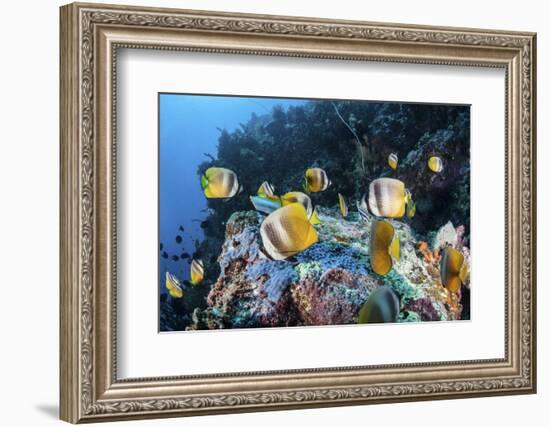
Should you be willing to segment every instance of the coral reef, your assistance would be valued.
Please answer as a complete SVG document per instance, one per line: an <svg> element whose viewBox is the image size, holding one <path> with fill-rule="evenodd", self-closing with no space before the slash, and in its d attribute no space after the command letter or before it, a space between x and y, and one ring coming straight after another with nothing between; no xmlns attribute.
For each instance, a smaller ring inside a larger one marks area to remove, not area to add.
<svg viewBox="0 0 550 427"><path fill-rule="evenodd" d="M387 276L378 276L370 269L369 254L369 234L371 218L362 218L354 211L344 220L336 208L319 208L320 224L316 226L319 236L318 242L298 255L294 261L271 261L262 254L259 228L262 217L258 212L248 211L234 213L227 222L225 238L219 258L220 273L207 298L207 307L194 309L190 330L204 329L348 324L356 323L358 312L374 289L384 285L390 286L399 297L401 304L399 322L446 320L460 318L461 309L460 296L451 296L441 284L437 262L430 247L424 242L418 242L410 226L400 221L392 221L401 242L401 258ZM457 233L452 224L447 224L439 231L444 234L450 231L450 226Z"/></svg>
<svg viewBox="0 0 550 427"><path fill-rule="evenodd" d="M448 221L457 224L469 224L470 207L469 160L470 121L469 107L465 106L384 103L353 101L319 101L288 109L276 108L269 115L252 115L251 119L233 132L220 131L217 156L208 155L209 159L201 164L197 172L201 174L209 167L217 166L235 170L243 187L243 195L255 194L263 180L268 180L275 188L278 194L301 189L304 171L311 167L324 168L333 184L329 189L312 197L314 204L329 207L336 206L339 193L343 194L352 204L361 199L371 180L384 176L401 179L411 191L417 206L417 215L408 221L424 240L428 240L426 234L436 230ZM218 239L220 247L223 240L223 224L233 212L252 209L248 197L241 197L226 203L209 199L211 213L205 233L209 239ZM427 159L435 153L443 159L444 167L442 173L434 174L427 168ZM387 158L390 153L396 153L400 160L395 172L387 166ZM470 235L465 235L466 244Z"/></svg>
<svg viewBox="0 0 550 427"><path fill-rule="evenodd" d="M353 323L359 309L373 289L382 285L389 285L400 295L402 306L399 321L469 319L469 283L464 284L458 294L449 293L441 284L439 276L440 249L449 244L461 250L469 264L470 184L469 146L470 142L470 115L468 106L319 100L284 109L277 107L267 114L252 114L250 120L231 132L220 128L217 153L205 153L205 161L198 166L199 177L210 167L225 167L235 172L243 186L241 194L227 201L208 199L208 215L201 224L205 238L198 243L194 255L204 260L205 279L202 285L188 293L185 301L161 300L161 330L169 330ZM253 209L249 198L265 180L275 187L275 194L301 190L305 169L318 166L326 171L333 185L323 192L311 194L312 203L320 208L319 242L296 256L296 262L266 260L261 256L258 230L261 218ZM401 261L384 277L377 276L370 268L368 247L370 219L361 220L354 208L372 181L380 176L402 179L416 204L416 215L392 222L402 242ZM338 192L346 198L351 212L345 221L338 211ZM426 163L434 154L442 159L443 171L433 174ZM392 170L386 161L391 152L400 158L396 169ZM455 229L454 224L465 224Z"/></svg>

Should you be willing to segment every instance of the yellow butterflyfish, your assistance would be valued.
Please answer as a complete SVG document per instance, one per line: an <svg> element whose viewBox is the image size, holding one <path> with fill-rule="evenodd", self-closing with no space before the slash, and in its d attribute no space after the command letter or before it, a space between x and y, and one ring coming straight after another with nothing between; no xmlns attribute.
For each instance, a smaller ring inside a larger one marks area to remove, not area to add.
<svg viewBox="0 0 550 427"><path fill-rule="evenodd" d="M463 253L454 248L448 247L443 250L442 257L440 263L440 273L443 286L453 293L457 293L462 285L467 279L469 275L469 271Z"/></svg>
<svg viewBox="0 0 550 427"><path fill-rule="evenodd" d="M317 232L310 222L305 209L303 205L299 203L291 203L275 211L267 216L262 223L260 228L260 232L264 249L268 256L275 260L282 260L290 257L306 249L318 241Z"/></svg>
<svg viewBox="0 0 550 427"><path fill-rule="evenodd" d="M345 218L348 216L348 207L344 197L342 194L338 193L339 205L340 211L342 216Z"/></svg>
<svg viewBox="0 0 550 427"><path fill-rule="evenodd" d="M370 183L369 190L368 205L371 212L374 216L393 218L400 218L405 214L406 200L406 196L405 186L403 182L399 180L391 178L378 178Z"/></svg>
<svg viewBox="0 0 550 427"><path fill-rule="evenodd" d="M369 248L370 254L370 260L371 266L374 272L380 275L386 275L391 269L396 261L400 260L400 242L399 238L395 232L393 225L386 221L382 220L374 220L371 225L370 244Z"/></svg>
<svg viewBox="0 0 550 427"><path fill-rule="evenodd" d="M190 280L191 284L195 286L199 284L203 281L204 277L204 266L202 260L198 259L193 259L190 268Z"/></svg>
<svg viewBox="0 0 550 427"><path fill-rule="evenodd" d="M324 191L331 185L331 181L328 178L327 173L323 169L319 168L311 168L306 171L305 175L304 188L306 192L311 193Z"/></svg>
<svg viewBox="0 0 550 427"><path fill-rule="evenodd" d="M388 157L388 163L390 167L394 170L397 168L398 162L398 157L396 153L391 153Z"/></svg>
<svg viewBox="0 0 550 427"><path fill-rule="evenodd" d="M228 169L217 167L211 167L205 171L205 172L201 177L201 185L203 189L205 197L214 199L219 198L227 199L232 197L239 193L242 189L239 185L237 175L232 171Z"/></svg>
<svg viewBox="0 0 550 427"><path fill-rule="evenodd" d="M182 298L183 296L183 290L178 280L175 276L168 272L166 272L166 281L165 285L168 291L170 296L174 298Z"/></svg>
<svg viewBox="0 0 550 427"><path fill-rule="evenodd" d="M431 171L435 173L440 173L443 169L443 164L442 159L436 156L433 156L429 158L428 162L428 166Z"/></svg>

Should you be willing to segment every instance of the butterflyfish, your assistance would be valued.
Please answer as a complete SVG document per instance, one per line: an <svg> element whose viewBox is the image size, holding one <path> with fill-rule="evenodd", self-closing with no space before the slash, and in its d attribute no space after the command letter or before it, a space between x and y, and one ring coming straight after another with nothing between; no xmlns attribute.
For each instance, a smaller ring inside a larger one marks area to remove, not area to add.
<svg viewBox="0 0 550 427"><path fill-rule="evenodd" d="M202 260L198 259L193 259L191 263L190 270L190 280L191 284L195 286L199 284L203 281L204 277L204 266Z"/></svg>
<svg viewBox="0 0 550 427"><path fill-rule="evenodd" d="M371 213L378 217L399 218L405 214L405 209L407 197L406 196L405 186L403 182L399 180L391 178L378 178L370 183L369 190L368 205Z"/></svg>
<svg viewBox="0 0 550 427"><path fill-rule="evenodd" d="M165 285L171 297L176 298L182 298L183 296L183 291L181 285L178 280L175 276L168 272L166 272L166 281Z"/></svg>
<svg viewBox="0 0 550 427"><path fill-rule="evenodd" d="M416 205L412 199L412 197L411 192L407 189L405 190L406 196L405 200L406 204L406 213L409 218L415 217L414 216L416 212Z"/></svg>
<svg viewBox="0 0 550 427"><path fill-rule="evenodd" d="M468 267L463 254L455 248L448 247L444 249L440 264L440 273L443 286L453 293L457 293L459 290L461 285L467 280L469 273Z"/></svg>
<svg viewBox="0 0 550 427"><path fill-rule="evenodd" d="M370 261L373 271L379 275L386 275L391 269L395 262L399 261L400 257L400 242L399 238L395 232L393 225L386 221L382 220L374 220L371 225L370 244Z"/></svg>
<svg viewBox="0 0 550 427"><path fill-rule="evenodd" d="M331 181L329 180L327 174L323 169L319 168L311 168L306 171L305 175L304 188L306 192L311 193L324 191L331 185Z"/></svg>
<svg viewBox="0 0 550 427"><path fill-rule="evenodd" d="M435 173L440 173L443 169L443 164L442 159L436 156L433 156L429 158L428 162L428 166L431 171Z"/></svg>
<svg viewBox="0 0 550 427"><path fill-rule="evenodd" d="M365 221L368 221L370 217L370 214L368 210L366 195L363 195L363 196L360 202L357 202L357 208L360 215Z"/></svg>
<svg viewBox="0 0 550 427"><path fill-rule="evenodd" d="M272 199L278 199L278 198L274 193L274 188L271 184L266 181L264 181L259 188L257 192L257 196Z"/></svg>
<svg viewBox="0 0 550 427"><path fill-rule="evenodd" d="M398 157L396 153L391 153L388 157L388 163L390 167L394 170L397 168L398 162Z"/></svg>
<svg viewBox="0 0 550 427"><path fill-rule="evenodd" d="M291 257L307 248L317 242L318 238L317 233L315 229L310 222L305 209L301 203L291 203L275 211L267 216L261 224L260 231L264 250L271 259L278 260L282 260Z"/></svg>
<svg viewBox="0 0 550 427"><path fill-rule="evenodd" d="M275 199L259 196L250 196L251 202L256 210L263 213L269 214L273 212L282 206L279 198Z"/></svg>
<svg viewBox="0 0 550 427"><path fill-rule="evenodd" d="M310 197L303 192L293 191L294 192L289 192L281 196L281 202L283 207L292 203L299 203L303 205L306 210L306 213L308 217L313 213L313 207L312 202Z"/></svg>
<svg viewBox="0 0 550 427"><path fill-rule="evenodd" d="M241 191L242 187L239 186L237 175L232 171L228 169L217 167L208 168L201 177L201 185L203 189L205 197L214 199L218 198L227 199L233 197Z"/></svg>
<svg viewBox="0 0 550 427"><path fill-rule="evenodd" d="M310 197L302 192L294 191L296 192L289 192L281 196L280 199L283 206L288 205L292 203L299 203L303 205L306 210L307 217L314 226L320 223L320 221L318 217L316 208L314 208Z"/></svg>
<svg viewBox="0 0 550 427"><path fill-rule="evenodd" d="M358 324L377 323L386 323L397 322L400 310L400 300L394 291L388 286L381 286L372 292L365 303L360 309L357 322Z"/></svg>
<svg viewBox="0 0 550 427"><path fill-rule="evenodd" d="M342 194L338 193L339 205L340 210L341 214L344 218L346 218L348 214L348 207L344 197Z"/></svg>

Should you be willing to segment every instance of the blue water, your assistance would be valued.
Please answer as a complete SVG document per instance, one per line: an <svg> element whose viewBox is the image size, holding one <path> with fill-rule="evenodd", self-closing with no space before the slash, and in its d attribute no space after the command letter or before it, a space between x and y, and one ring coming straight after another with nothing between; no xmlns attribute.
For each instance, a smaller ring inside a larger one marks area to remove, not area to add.
<svg viewBox="0 0 550 427"><path fill-rule="evenodd" d="M306 101L290 99L172 94L160 94L159 101L159 240L163 245L163 250L168 253L169 259L162 258L162 251L159 252L159 285L162 293L166 293L164 277L167 270L176 275L182 282L189 278L189 259L174 261L170 257L187 252L191 257L195 249L195 240L201 241L204 237L199 223L207 217L206 210L207 204L200 185L200 178L197 172L199 164L210 159L204 153L216 157L220 129L225 129L230 132L249 120L252 114L261 115L271 114L273 107L280 106L286 109L291 106L303 105ZM180 245L175 240L178 234L183 240ZM184 227L184 232L179 231L180 226Z"/></svg>

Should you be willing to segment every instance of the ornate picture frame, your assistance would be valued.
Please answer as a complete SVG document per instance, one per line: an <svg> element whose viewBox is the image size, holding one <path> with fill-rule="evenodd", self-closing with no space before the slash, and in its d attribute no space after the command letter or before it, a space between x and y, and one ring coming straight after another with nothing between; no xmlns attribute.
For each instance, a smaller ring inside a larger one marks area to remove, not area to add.
<svg viewBox="0 0 550 427"><path fill-rule="evenodd" d="M61 137L60 302L60 350L61 418L71 423L287 409L528 393L536 392L536 34L530 33L314 19L76 3L61 7L61 28L60 133ZM116 291L117 244L116 233L116 61L118 48L167 50L295 57L503 68L506 74L505 103L505 236L505 357L500 359L312 369L121 380L117 378Z"/></svg>

